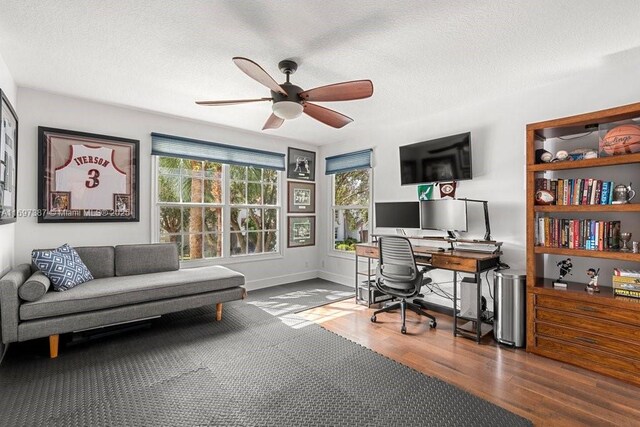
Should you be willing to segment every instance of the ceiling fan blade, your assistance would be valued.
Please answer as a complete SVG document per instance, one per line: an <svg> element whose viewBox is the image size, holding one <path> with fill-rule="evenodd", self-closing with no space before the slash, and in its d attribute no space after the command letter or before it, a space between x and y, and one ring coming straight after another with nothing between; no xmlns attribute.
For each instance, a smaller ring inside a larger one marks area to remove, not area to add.
<svg viewBox="0 0 640 427"><path fill-rule="evenodd" d="M262 68L256 63L246 58L240 57L234 57L233 61L245 74L272 90L272 91L287 95L286 91Z"/></svg>
<svg viewBox="0 0 640 427"><path fill-rule="evenodd" d="M278 117L274 114L272 113L265 123L262 129L263 130L272 129L276 129L280 127L283 123L284 119Z"/></svg>
<svg viewBox="0 0 640 427"><path fill-rule="evenodd" d="M316 88L301 92L300 95L301 99L308 101L318 102L325 101L346 101L367 98L373 95L373 83L369 80L358 80L356 81L352 81L333 84Z"/></svg>
<svg viewBox="0 0 640 427"><path fill-rule="evenodd" d="M335 111L312 103L304 103L304 113L325 124L337 128L341 128L354 120L351 118Z"/></svg>
<svg viewBox="0 0 640 427"><path fill-rule="evenodd" d="M248 103L266 101L271 101L273 98L260 98L256 99L234 100L212 101L196 101L196 104L206 106L215 106L234 105Z"/></svg>

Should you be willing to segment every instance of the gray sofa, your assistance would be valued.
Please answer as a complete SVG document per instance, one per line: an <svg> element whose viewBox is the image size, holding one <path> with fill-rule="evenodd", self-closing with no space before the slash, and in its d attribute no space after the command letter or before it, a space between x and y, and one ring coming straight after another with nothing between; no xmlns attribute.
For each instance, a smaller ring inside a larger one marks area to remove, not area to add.
<svg viewBox="0 0 640 427"><path fill-rule="evenodd" d="M133 245L82 247L75 248L82 260L91 272L95 279L63 292L48 291L38 299L31 301L24 300L34 288L21 287L26 283L40 285L41 281L34 265L26 264L18 265L0 279L0 314L2 342L5 344L49 336L51 358L57 357L59 334L135 320L207 305L216 305L216 319L221 320L223 302L246 298L244 275L222 266L214 266L180 269L177 248L174 244Z"/></svg>

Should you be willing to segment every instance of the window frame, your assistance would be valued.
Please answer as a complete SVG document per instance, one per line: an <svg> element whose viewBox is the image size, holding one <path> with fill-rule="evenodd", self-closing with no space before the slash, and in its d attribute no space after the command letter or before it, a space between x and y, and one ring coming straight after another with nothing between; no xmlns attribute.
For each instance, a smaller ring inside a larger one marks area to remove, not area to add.
<svg viewBox="0 0 640 427"><path fill-rule="evenodd" d="M283 218L284 212L282 208L283 186L282 171L276 169L277 177L276 184L278 191L275 205L250 205L256 207L269 207L277 210L277 226L278 250L274 252L253 254L247 254L231 256L230 251L230 217L231 210L230 197L230 164L222 164L222 179L223 191L222 204L196 203L205 207L222 207L222 256L213 258L204 258L192 260L180 260L181 265L189 267L195 267L203 265L222 265L240 263L250 261L270 260L283 258ZM150 204L151 210L150 233L152 242L156 243L160 241L160 206L172 204L178 207L188 206L188 203L172 202L159 202L159 156L152 155Z"/></svg>
<svg viewBox="0 0 640 427"><path fill-rule="evenodd" d="M336 209L368 209L368 221L369 223L367 241L362 243L368 243L372 241L373 207L374 185L374 173L373 168L367 168L369 175L368 189L369 191L369 201L368 206L360 205L351 205L345 206L339 205L335 205L335 173L328 176L329 183L328 202L328 219L327 223L328 231L328 255L334 257L352 259L355 257L355 251L343 251L335 249L334 220L334 213Z"/></svg>

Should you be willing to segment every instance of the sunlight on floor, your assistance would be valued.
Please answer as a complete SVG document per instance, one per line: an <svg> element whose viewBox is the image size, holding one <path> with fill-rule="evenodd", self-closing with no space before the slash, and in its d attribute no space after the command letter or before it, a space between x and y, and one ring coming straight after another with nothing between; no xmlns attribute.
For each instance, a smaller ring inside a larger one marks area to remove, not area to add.
<svg viewBox="0 0 640 427"><path fill-rule="evenodd" d="M325 306L314 308L298 314L313 323L321 324L327 321L348 315L358 311L368 310L365 306L358 305L353 302L354 301L350 299L331 304L330 306Z"/></svg>

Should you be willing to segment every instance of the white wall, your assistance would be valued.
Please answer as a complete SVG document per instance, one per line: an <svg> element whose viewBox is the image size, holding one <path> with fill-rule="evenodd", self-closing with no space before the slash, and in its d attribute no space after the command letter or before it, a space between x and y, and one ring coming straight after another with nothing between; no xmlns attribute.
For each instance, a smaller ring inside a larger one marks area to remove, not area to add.
<svg viewBox="0 0 640 427"><path fill-rule="evenodd" d="M13 266L14 262L15 223L0 225L0 277L5 273ZM6 94L7 98L14 108L17 109L17 87L2 57L0 55L0 89ZM19 117L19 127L22 125L21 118ZM19 136L18 145L22 142ZM20 196L18 193L18 200Z"/></svg>
<svg viewBox="0 0 640 427"><path fill-rule="evenodd" d="M246 132L158 114L82 100L24 88L18 90L20 124L19 181L18 208L23 209L37 209L37 126L43 126L130 138L140 140L140 223L62 224L38 224L36 218L19 218L16 226L15 259L17 263L28 262L32 248L40 247L54 247L66 242L72 245L108 245L150 242L152 226L150 222L152 205L151 194L151 131L285 153L288 146L311 150L315 148L302 143L262 133ZM266 261L257 261L234 263L228 266L245 274L249 289L317 277L317 247L286 249L286 174L283 173L281 190L282 214L281 218L283 257Z"/></svg>
<svg viewBox="0 0 640 427"><path fill-rule="evenodd" d="M430 113L436 109L426 105L424 116L418 122L390 123L385 132L373 132L361 135L358 141L347 141L322 147L320 153L322 159L328 156L370 147L374 147L374 202L417 200L416 186L400 187L399 159L398 146L434 138L470 131L472 135L473 180L460 182L456 196L488 200L489 204L493 238L505 242L503 260L513 268L523 269L525 265L525 127L527 123L583 113L640 101L640 79L636 78L640 59L616 57L594 68L544 87L533 89L507 97L438 113ZM354 260L331 256L329 239L321 239L323 256L321 276L351 284L354 280ZM574 261L574 276L569 280L582 281L587 264L596 262L586 259L581 262ZM324 236L329 235L328 208L324 208L325 215L320 215L319 229ZM326 205L330 199L329 180L324 178L321 187L321 196ZM475 238L482 238L481 217L470 223ZM451 273L433 272L434 280L451 281ZM450 302L433 296L432 301L452 306ZM451 285L444 285L445 290L451 291Z"/></svg>

